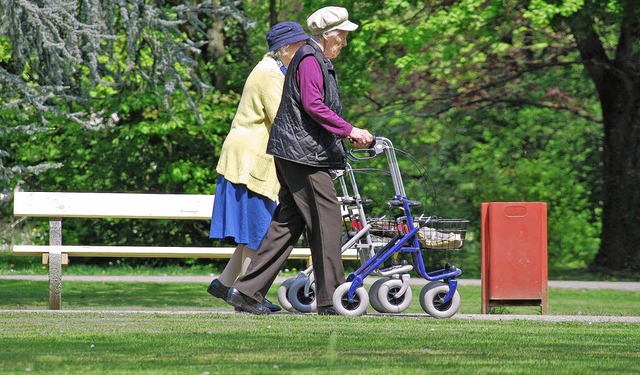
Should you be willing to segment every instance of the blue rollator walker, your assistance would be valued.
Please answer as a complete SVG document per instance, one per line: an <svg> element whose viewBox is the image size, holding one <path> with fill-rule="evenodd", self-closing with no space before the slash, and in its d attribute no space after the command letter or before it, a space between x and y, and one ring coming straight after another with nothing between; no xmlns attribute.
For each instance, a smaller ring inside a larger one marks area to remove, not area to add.
<svg viewBox="0 0 640 375"><path fill-rule="evenodd" d="M374 254L363 259L361 267L347 277L347 281L337 288L333 296L333 304L339 314L349 316L359 316L364 314L369 304L377 311L385 313L396 313L404 311L411 303L412 293L409 283L409 272L414 269L417 274L428 281L420 293L420 304L425 312L435 318L449 318L458 311L461 303L457 287L457 277L463 272L447 262L445 268L430 272L426 270L422 255L422 250L438 249L449 250L461 249L466 231L467 220L422 217L414 218L411 211L412 207L419 207L422 203L407 198L393 145L389 139L377 137L369 149L351 150L350 155L357 159L373 158L384 153L387 159L395 194L388 204L399 212L395 217L396 234ZM391 267L381 268L385 262L400 253L407 253L411 255L412 263L393 264ZM364 289L364 279L370 275L382 277L371 285L369 293ZM355 157L356 153L366 153L365 157Z"/></svg>

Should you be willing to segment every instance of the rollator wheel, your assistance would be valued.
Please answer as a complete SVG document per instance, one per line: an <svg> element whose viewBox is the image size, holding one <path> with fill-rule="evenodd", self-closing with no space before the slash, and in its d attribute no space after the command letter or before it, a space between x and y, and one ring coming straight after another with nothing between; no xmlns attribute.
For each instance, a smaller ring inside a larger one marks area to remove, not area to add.
<svg viewBox="0 0 640 375"><path fill-rule="evenodd" d="M289 278L284 281L278 288L278 300L283 309L290 312L296 312L292 305L287 296L288 291L291 285L296 279L294 278Z"/></svg>
<svg viewBox="0 0 640 375"><path fill-rule="evenodd" d="M381 285L390 279L386 276L375 281L372 285L369 290L369 294L370 304L375 310L381 313L385 312L379 301L378 295L378 291Z"/></svg>
<svg viewBox="0 0 640 375"><path fill-rule="evenodd" d="M443 282L429 282L422 290L420 294L420 302L421 306L426 313L435 318L449 318L456 314L460 307L461 300L457 289L448 303L442 303L441 299L444 298L450 289L449 285Z"/></svg>
<svg viewBox="0 0 640 375"><path fill-rule="evenodd" d="M377 292L378 303L383 311L378 310L379 312L394 313L400 313L406 310L410 306L412 299L412 292L411 288L407 288L404 294L398 297L394 296L402 289L403 283L401 279L390 279L380 285Z"/></svg>
<svg viewBox="0 0 640 375"><path fill-rule="evenodd" d="M311 283L306 294L305 291L309 282L310 282L308 278L296 278L287 291L287 296L293 308L299 312L308 313L317 310L315 291L315 285Z"/></svg>
<svg viewBox="0 0 640 375"><path fill-rule="evenodd" d="M422 303L423 294L426 293L425 290L428 289L432 288L432 285L441 285L442 283L442 281L431 281L425 285L421 291L420 298L420 302L423 309L427 314L429 314L424 307Z"/></svg>
<svg viewBox="0 0 640 375"><path fill-rule="evenodd" d="M347 316L360 316L364 314L369 303L369 297L365 289L361 286L356 289L352 300L348 300L348 295L352 282L346 282L337 287L333 295L333 303L336 310L339 314Z"/></svg>

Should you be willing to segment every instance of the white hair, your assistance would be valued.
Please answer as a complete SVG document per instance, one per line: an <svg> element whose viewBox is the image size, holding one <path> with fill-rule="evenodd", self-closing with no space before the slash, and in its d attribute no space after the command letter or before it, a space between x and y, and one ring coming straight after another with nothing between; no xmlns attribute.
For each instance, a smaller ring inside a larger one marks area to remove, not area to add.
<svg viewBox="0 0 640 375"><path fill-rule="evenodd" d="M326 39L327 37L331 37L336 35L340 32L339 31L338 29L334 29L320 34L314 35L311 36L312 39L319 43L320 41L321 43L322 39Z"/></svg>
<svg viewBox="0 0 640 375"><path fill-rule="evenodd" d="M281 47L274 51L268 51L267 54L269 56L276 59L280 59L284 53L286 48L289 45L285 45Z"/></svg>

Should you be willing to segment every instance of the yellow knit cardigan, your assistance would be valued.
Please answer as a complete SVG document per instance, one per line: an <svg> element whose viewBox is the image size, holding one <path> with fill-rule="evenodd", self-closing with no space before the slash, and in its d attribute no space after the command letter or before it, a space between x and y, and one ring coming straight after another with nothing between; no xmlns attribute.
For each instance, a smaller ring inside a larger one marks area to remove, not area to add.
<svg viewBox="0 0 640 375"><path fill-rule="evenodd" d="M246 185L249 190L275 201L277 197L279 186L275 172L273 156L266 154L266 147L271 128L281 100L284 81L284 76L275 60L266 54L252 71L246 81L237 111L228 134L224 142L216 171L232 183Z"/></svg>

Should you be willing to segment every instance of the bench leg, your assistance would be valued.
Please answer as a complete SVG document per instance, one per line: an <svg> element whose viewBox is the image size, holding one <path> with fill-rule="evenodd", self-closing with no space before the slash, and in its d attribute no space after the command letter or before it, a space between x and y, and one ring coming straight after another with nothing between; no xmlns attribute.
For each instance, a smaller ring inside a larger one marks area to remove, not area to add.
<svg viewBox="0 0 640 375"><path fill-rule="evenodd" d="M49 310L61 310L62 276L62 255L60 250L58 247L57 251L50 252L49 257ZM50 245L62 245L62 222L61 218L50 218Z"/></svg>
<svg viewBox="0 0 640 375"><path fill-rule="evenodd" d="M61 310L62 278L62 253L50 253L48 261L49 261L49 310Z"/></svg>

